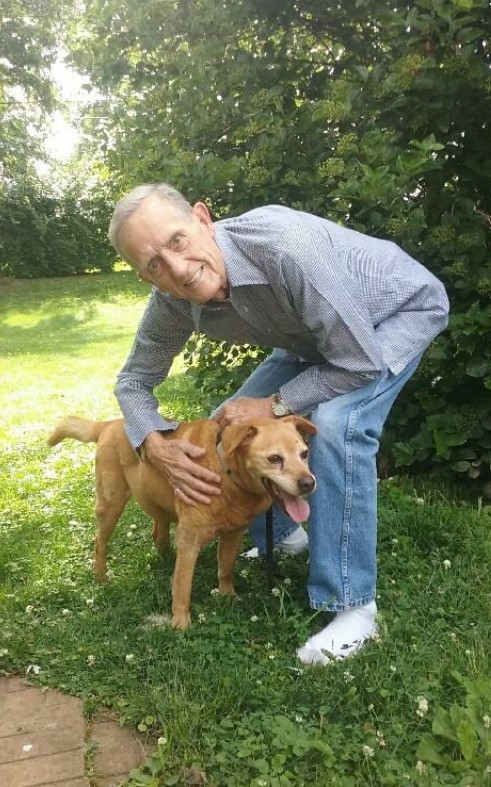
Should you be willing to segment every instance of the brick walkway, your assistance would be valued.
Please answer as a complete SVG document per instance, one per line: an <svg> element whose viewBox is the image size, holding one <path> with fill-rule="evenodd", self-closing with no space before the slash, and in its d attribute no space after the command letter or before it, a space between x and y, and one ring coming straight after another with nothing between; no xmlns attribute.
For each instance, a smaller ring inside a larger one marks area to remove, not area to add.
<svg viewBox="0 0 491 787"><path fill-rule="evenodd" d="M55 691L46 691L30 686L19 677L0 677L0 787L117 787L131 769L139 766L149 754L141 740L130 730L122 727L107 715L101 714L91 722L90 727L84 721L81 700ZM90 764L90 776L86 775L86 765ZM86 750L91 762L86 763Z"/></svg>

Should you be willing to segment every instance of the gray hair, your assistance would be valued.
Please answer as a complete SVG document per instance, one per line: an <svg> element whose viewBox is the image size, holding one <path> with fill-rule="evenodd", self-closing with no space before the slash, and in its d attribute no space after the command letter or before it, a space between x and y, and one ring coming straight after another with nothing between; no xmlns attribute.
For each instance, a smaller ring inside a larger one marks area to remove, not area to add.
<svg viewBox="0 0 491 787"><path fill-rule="evenodd" d="M155 195L163 201L167 202L190 218L192 215L192 208L190 204L178 190L171 186L165 183L159 183L155 184L144 184L136 187L118 201L115 207L109 224L108 237L112 245L119 254L121 254L121 250L119 246L119 235L124 224L137 210L147 198Z"/></svg>

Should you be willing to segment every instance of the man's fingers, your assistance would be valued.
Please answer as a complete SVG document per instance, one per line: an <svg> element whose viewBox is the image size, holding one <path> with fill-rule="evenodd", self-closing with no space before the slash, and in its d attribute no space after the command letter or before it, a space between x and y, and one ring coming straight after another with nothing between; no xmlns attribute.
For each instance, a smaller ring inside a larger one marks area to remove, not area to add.
<svg viewBox="0 0 491 787"><path fill-rule="evenodd" d="M202 447L186 441L187 442L183 441L182 449L186 454L188 456L192 458L200 458L206 453L206 449Z"/></svg>

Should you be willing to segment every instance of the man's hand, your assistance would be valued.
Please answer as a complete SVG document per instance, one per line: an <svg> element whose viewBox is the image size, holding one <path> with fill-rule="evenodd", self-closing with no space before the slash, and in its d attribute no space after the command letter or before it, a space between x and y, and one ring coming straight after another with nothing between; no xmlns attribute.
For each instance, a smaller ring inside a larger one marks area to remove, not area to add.
<svg viewBox="0 0 491 787"><path fill-rule="evenodd" d="M273 396L265 398L259 398L241 397L227 403L218 410L214 417L222 428L231 423L238 423L252 420L255 418L263 418L272 417L272 408Z"/></svg>
<svg viewBox="0 0 491 787"><path fill-rule="evenodd" d="M158 432L151 432L146 438L143 444L146 459L163 474L180 499L190 505L194 506L200 503L210 504L213 496L220 494L221 479L219 475L200 465L195 460L201 458L205 453L205 449L182 439L166 439Z"/></svg>

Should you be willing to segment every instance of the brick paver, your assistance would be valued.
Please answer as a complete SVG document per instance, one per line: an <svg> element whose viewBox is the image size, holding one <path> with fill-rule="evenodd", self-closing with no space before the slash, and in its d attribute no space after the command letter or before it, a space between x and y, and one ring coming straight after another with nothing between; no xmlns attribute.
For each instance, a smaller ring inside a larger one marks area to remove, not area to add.
<svg viewBox="0 0 491 787"><path fill-rule="evenodd" d="M46 691L30 686L19 677L0 677L0 787L112 787L120 784L130 770L140 765L149 753L141 740L130 730L122 727L106 715L96 718L88 729L83 717L82 704L79 699L54 691ZM85 751L92 743L96 747L91 778L85 776Z"/></svg>

